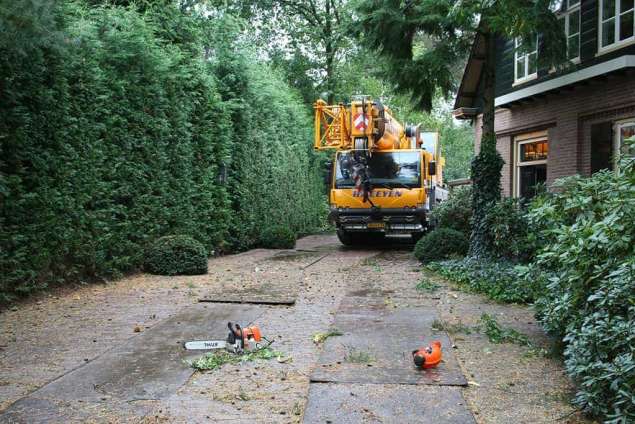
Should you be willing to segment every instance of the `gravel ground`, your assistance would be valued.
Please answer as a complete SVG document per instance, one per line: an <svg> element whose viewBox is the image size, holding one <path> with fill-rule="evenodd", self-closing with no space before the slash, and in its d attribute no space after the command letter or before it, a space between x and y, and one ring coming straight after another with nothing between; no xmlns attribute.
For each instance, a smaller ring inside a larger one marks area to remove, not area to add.
<svg viewBox="0 0 635 424"><path fill-rule="evenodd" d="M484 311L496 316L501 324L512 326L527 334L534 343L545 347L548 343L526 307L491 304L481 297L457 291L438 278L441 288L431 293L416 291L414 287L424 275L405 248L344 249L334 237L321 235L301 239L294 252L258 249L236 255L211 259L207 276L163 277L141 274L105 284L55 290L26 301L0 313L0 411L47 383L92 360L118 344L135 337L160 322L195 303L210 290L240 288L247 283L275 284L280 281L297 285L298 298L294 306L263 306L264 313L257 322L266 336L275 340L272 347L283 354L282 363L276 360L248 362L238 366L226 365L214 371L196 373L173 395L165 399L140 401L138 406L104 402L98 411L87 411L94 422L241 422L301 423L309 389L309 377L322 349L310 340L315 333L328 331L342 298L348 293L370 289L383 293L386 304L397 309L401 304L414 306L436 302L440 321L475 326ZM572 414L568 399L572 389L564 374L559 360L527 354L527 348L509 344L492 344L480 333L451 333L461 367L471 384L462 392L477 421L481 423L525 422L530 423L583 422L581 417Z"/></svg>

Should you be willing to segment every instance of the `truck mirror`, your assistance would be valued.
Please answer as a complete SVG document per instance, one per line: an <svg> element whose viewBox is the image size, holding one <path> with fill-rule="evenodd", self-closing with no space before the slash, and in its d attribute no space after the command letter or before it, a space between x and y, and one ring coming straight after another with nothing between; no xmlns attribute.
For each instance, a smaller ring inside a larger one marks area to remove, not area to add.
<svg viewBox="0 0 635 424"><path fill-rule="evenodd" d="M429 162L428 173L431 177L432 176L436 175L436 163L435 161L430 161L432 162Z"/></svg>

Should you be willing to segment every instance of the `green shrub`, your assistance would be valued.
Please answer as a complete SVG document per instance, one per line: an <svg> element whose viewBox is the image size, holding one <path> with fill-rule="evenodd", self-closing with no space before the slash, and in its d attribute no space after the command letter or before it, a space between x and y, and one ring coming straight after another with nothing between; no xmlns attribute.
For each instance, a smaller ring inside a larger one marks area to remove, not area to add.
<svg viewBox="0 0 635 424"><path fill-rule="evenodd" d="M147 248L145 253L144 268L149 273L161 275L194 275L207 273L207 268L208 260L205 248L201 243L188 236L179 235L177 236L167 236L159 238Z"/></svg>
<svg viewBox="0 0 635 424"><path fill-rule="evenodd" d="M296 236L292 230L287 227L281 226L272 226L263 230L260 243L262 247L274 249L294 249L296 241Z"/></svg>
<svg viewBox="0 0 635 424"><path fill-rule="evenodd" d="M452 256L461 256L467 254L468 244L468 239L464 234L456 230L449 228L439 228L428 233L421 238L416 244L414 250L414 254L416 258L423 262L428 262L436 260L445 259Z"/></svg>
<svg viewBox="0 0 635 424"><path fill-rule="evenodd" d="M437 228L451 228L461 232L469 238L471 230L470 222L472 214L472 190L471 186L462 186L453 190L449 198L433 209L432 214L432 218Z"/></svg>
<svg viewBox="0 0 635 424"><path fill-rule="evenodd" d="M532 242L530 238L529 226L523 209L518 199L510 198L504 198L497 202L493 203L486 207L485 212L484 222L487 228L487 233L488 243L491 249L491 255L495 258L500 258L509 260L526 262L532 256L533 248Z"/></svg>
<svg viewBox="0 0 635 424"><path fill-rule="evenodd" d="M117 7L106 1L102 7L87 7L86 2L17 0L0 4L0 21L4 36L0 38L0 85L3 89L0 104L0 300L7 300L43 286L98 277L115 277L139 268L143 263L143 246L165 234L189 234L202 243L207 252L244 250L257 244L260 227L282 224L301 234L320 226L327 211L318 157L310 150L312 119L298 95L268 66L255 60L251 47L237 42L240 29L228 15L217 19L200 15L192 10L184 13L176 2L145 2L142 14L135 7ZM201 53L215 47L207 59Z"/></svg>
<svg viewBox="0 0 635 424"><path fill-rule="evenodd" d="M621 165L620 175L607 171L596 173L591 178L572 177L557 181L557 192L538 198L532 203L529 215L531 226L540 230L539 237L543 244L528 275L544 287L544 293L536 303L538 316L547 330L562 338L565 343L564 355L567 370L578 385L576 400L579 405L613 423L635 422L635 201L635 160L627 157Z"/></svg>
<svg viewBox="0 0 635 424"><path fill-rule="evenodd" d="M461 286L471 291L484 294L496 301L507 303L528 303L534 301L539 291L540 286L524 280L521 276L527 268L511 262L488 260L484 258L476 259L470 257L459 260L450 260L431 263L427 267Z"/></svg>

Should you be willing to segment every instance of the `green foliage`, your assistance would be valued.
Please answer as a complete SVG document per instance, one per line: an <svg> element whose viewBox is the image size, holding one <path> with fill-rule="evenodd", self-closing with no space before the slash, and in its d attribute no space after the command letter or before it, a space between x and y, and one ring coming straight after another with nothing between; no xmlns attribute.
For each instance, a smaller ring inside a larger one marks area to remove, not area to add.
<svg viewBox="0 0 635 424"><path fill-rule="evenodd" d="M188 234L203 244L207 253L249 248L260 240L260 229L275 224L290 227L294 233L306 233L319 226L326 210L319 173L321 165L310 149L312 122L298 96L268 67L255 61L249 48L237 42L231 19L213 19L182 11L173 3L143 10L112 6L87 8L80 3L19 0L0 5L2 32L12 36L0 39L0 84L3 88L0 117L0 291L5 299L52 283L113 276L136 269L143 263L143 248L151 241L168 234Z"/></svg>
<svg viewBox="0 0 635 424"><path fill-rule="evenodd" d="M355 2L359 17L354 28L361 33L366 44L377 51L388 64L388 72L400 89L411 94L421 108L429 110L438 90L449 96L455 88L455 71L457 63L465 59L477 31L510 37L527 37L536 32L543 34L545 52L542 60L551 63L565 56L566 40L559 26L557 16L550 10L551 0L531 2L520 0L494 1L424 0L415 2L384 0L359 0Z"/></svg>
<svg viewBox="0 0 635 424"><path fill-rule="evenodd" d="M490 342L498 344L503 343L511 343L523 346L530 346L532 345L527 336L512 328L506 328L501 326L494 317L486 313L483 313L480 320L483 326L483 330Z"/></svg>
<svg viewBox="0 0 635 424"><path fill-rule="evenodd" d="M533 202L529 215L531 225L540 230L539 239L543 246L526 276L541 283L544 292L537 302L537 313L546 329L562 338L566 344L564 353L567 370L578 384L577 403L588 410L605 418L607 422L630 422L635 420L635 350L635 190L635 158L626 158L621 165L620 175L608 171L596 173L590 178L572 177L557 181L557 192L538 198Z"/></svg>
<svg viewBox="0 0 635 424"><path fill-rule="evenodd" d="M436 332L442 332L444 331L451 335L458 334L472 334L474 328L464 324L460 319L457 323L452 323L435 319L431 325L432 330Z"/></svg>
<svg viewBox="0 0 635 424"><path fill-rule="evenodd" d="M275 358L281 358L282 354L268 347L267 347L241 354L237 354L224 350L218 350L192 361L187 362L191 367L199 371L213 370L221 367L226 364L231 364L235 365L240 363L249 362L257 360L269 360Z"/></svg>
<svg viewBox="0 0 635 424"><path fill-rule="evenodd" d="M530 227L525 216L525 212L517 198L505 198L488 206L485 211L484 224L487 229L487 233L488 243L491 247L491 253L494 257L517 261L526 261L531 257L533 249L532 239L533 237L529 230Z"/></svg>
<svg viewBox="0 0 635 424"><path fill-rule="evenodd" d="M375 361L375 359L369 352L352 348L350 348L344 358L345 361L347 362L359 364L368 364Z"/></svg>
<svg viewBox="0 0 635 424"><path fill-rule="evenodd" d="M292 230L287 227L277 225L265 229L262 234L260 244L262 247L274 249L292 249L295 247L296 237Z"/></svg>
<svg viewBox="0 0 635 424"><path fill-rule="evenodd" d="M490 138L483 137L480 152L472 161L472 180L473 184L472 199L472 231L470 239L470 248L469 255L475 257L482 257L489 256L493 250L492 240L490 236L486 218L488 208L500 200L500 194L501 190L500 181L501 172L504 161L496 149L496 140L493 134Z"/></svg>
<svg viewBox="0 0 635 424"><path fill-rule="evenodd" d="M454 282L462 288L475 292L484 294L496 301L506 303L526 303L534 301L539 293L540 286L518 276L525 271L526 267L503 261L493 261L482 259L467 258L460 260L450 260L428 264L427 268L436 272Z"/></svg>
<svg viewBox="0 0 635 424"><path fill-rule="evenodd" d="M149 247L146 249L143 268L149 273L161 275L194 275L207 273L207 253L204 246L192 238L187 236L180 235L178 236L168 236L162 237L151 243Z"/></svg>
<svg viewBox="0 0 635 424"><path fill-rule="evenodd" d="M328 338L342 336L343 334L342 332L336 329L332 329L325 333L316 333L312 336L312 340L316 345L320 345L324 343Z"/></svg>
<svg viewBox="0 0 635 424"><path fill-rule="evenodd" d="M432 217L436 226L442 228L450 228L459 231L469 237L471 230L472 202L472 186L462 186L457 188L452 191L448 199L432 210Z"/></svg>
<svg viewBox="0 0 635 424"><path fill-rule="evenodd" d="M468 249L468 241L464 234L451 228L440 228L432 231L423 236L416 244L414 250L414 256L422 262L429 262L435 260L445 259L451 256L461 256L466 254Z"/></svg>
<svg viewBox="0 0 635 424"><path fill-rule="evenodd" d="M436 292L440 287L440 285L439 285L433 281L426 278L424 278L415 286L416 290L424 292L430 292L428 293Z"/></svg>

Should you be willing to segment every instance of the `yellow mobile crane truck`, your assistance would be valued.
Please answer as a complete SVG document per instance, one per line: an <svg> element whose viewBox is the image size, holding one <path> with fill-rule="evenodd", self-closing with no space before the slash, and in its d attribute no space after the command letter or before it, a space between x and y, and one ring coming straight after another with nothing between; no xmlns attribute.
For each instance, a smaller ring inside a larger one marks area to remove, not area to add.
<svg viewBox="0 0 635 424"><path fill-rule="evenodd" d="M438 132L420 132L420 126L408 125L404 128L393 116L386 106L365 96L357 96L348 104L329 105L321 99L315 103L315 150L335 150L334 161L328 163L328 179L330 211L328 219L336 225L338 238L345 245L358 244L362 235L374 234L389 236L410 235L414 241L419 240L430 224L429 214L436 203L448 195L443 188L442 171L444 160L440 155Z"/></svg>

